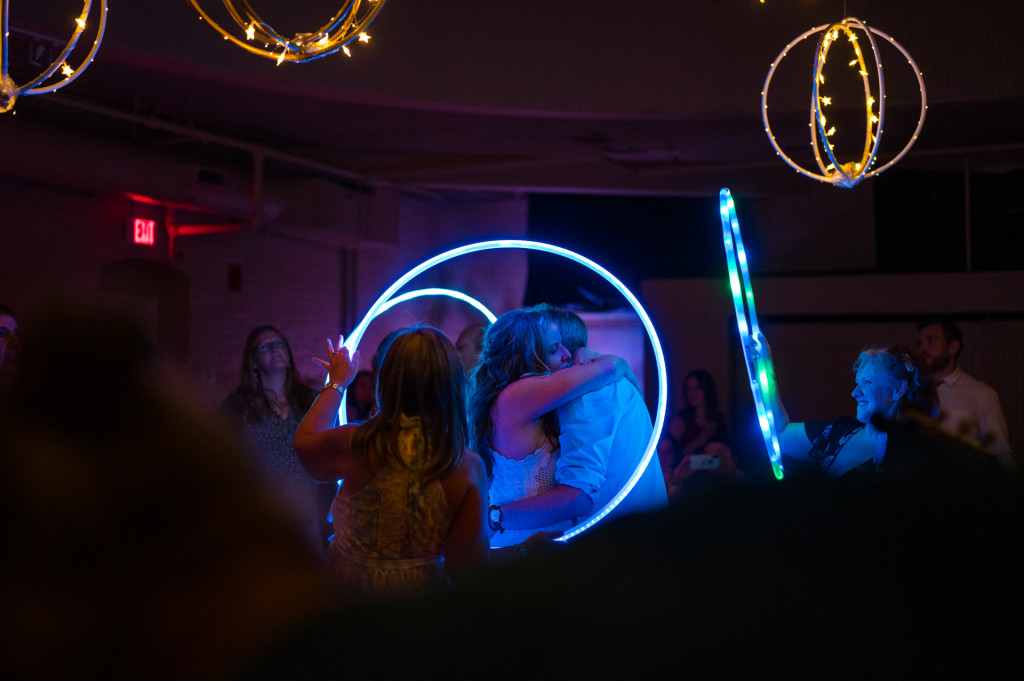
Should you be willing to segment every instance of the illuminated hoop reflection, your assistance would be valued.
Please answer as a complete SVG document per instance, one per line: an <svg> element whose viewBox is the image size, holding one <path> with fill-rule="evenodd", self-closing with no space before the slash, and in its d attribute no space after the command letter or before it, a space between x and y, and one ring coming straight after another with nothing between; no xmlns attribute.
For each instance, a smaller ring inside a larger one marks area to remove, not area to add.
<svg viewBox="0 0 1024 681"><path fill-rule="evenodd" d="M650 318L635 296L611 273L596 263L567 249L543 243L520 240L495 240L467 245L447 251L425 261L402 276L381 295L344 342L350 352L355 350L371 321L388 308L389 303L394 295L413 278L437 265L460 256L482 251L500 249L517 249L534 250L561 256L586 267L599 274L622 294L634 309L644 325L652 344L659 380L658 405L651 438L648 443L641 461L624 486L606 505L584 521L564 533L558 540L566 541L588 529L605 517L629 494L643 473L655 452L664 421L667 404L667 373L663 351ZM344 419L343 406L338 415Z"/></svg>
<svg viewBox="0 0 1024 681"><path fill-rule="evenodd" d="M845 188L853 187L864 179L879 174L901 159L915 143L923 126L927 107L926 94L922 73L908 52L890 36L849 16L836 24L818 26L799 36L786 46L771 65L763 86L761 101L762 117L765 131L776 153L791 167L799 173L811 178ZM823 31L816 50L810 117L811 143L821 175L805 169L792 160L781 148L773 135L768 118L767 105L768 91L773 74L781 61L796 44L809 37ZM840 163L833 152L833 145L827 140L835 131L835 127L828 127L823 109L831 104L831 99L820 94L820 87L824 82L823 70L829 50L841 33L845 34L856 56L848 65L855 68L862 80L865 94L866 121L865 144L860 160ZM873 34L888 40L906 58L918 81L921 102L919 117L916 128L907 144L892 160L877 169L869 170L875 162L884 122L885 90L881 59ZM874 58L878 88L877 97L873 96L863 53L858 43L854 28L866 35ZM819 149L824 149L829 165L825 164ZM878 114L873 113L874 103L878 103Z"/></svg>
<svg viewBox="0 0 1024 681"><path fill-rule="evenodd" d="M780 447L773 409L768 398L777 391L772 363L767 351L766 339L759 329L746 255L731 193L726 187L720 191L720 212L730 283L741 344L759 423L775 477L781 480L783 476Z"/></svg>

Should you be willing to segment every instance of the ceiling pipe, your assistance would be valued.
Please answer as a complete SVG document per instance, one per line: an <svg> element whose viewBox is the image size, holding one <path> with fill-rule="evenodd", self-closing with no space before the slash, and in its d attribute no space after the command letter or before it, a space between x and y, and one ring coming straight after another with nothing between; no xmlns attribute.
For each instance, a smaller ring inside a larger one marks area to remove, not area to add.
<svg viewBox="0 0 1024 681"><path fill-rule="evenodd" d="M211 132L163 120L154 116L129 113L66 96L52 97L47 101L66 107L78 109L157 130L174 133L186 138L247 152L254 158L254 167L263 169L265 159L273 159L340 180L351 185L358 191L385 187L409 193L436 198L434 193L368 176L339 166L280 151L264 145L256 144L226 135Z"/></svg>

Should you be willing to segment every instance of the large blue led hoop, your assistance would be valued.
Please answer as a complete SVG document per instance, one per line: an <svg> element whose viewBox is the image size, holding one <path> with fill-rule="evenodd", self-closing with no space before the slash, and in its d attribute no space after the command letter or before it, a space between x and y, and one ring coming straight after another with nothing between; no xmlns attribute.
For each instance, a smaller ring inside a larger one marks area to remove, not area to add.
<svg viewBox="0 0 1024 681"><path fill-rule="evenodd" d="M370 322L388 307L389 302L396 292L417 276L435 266L460 256L476 252L499 249L521 249L541 251L561 256L587 267L602 276L624 296L639 316L651 340L655 358L659 383L657 411L653 426L653 434L638 466L621 490L602 508L586 520L564 533L558 540L566 541L588 529L610 513L634 487L649 463L656 449L667 409L667 375L664 354L652 322L650 318L635 296L615 277L603 267L584 257L566 249L547 244L522 240L495 240L467 245L447 251L425 261L402 276L387 289L372 306L343 344L351 351L356 349Z"/></svg>
<svg viewBox="0 0 1024 681"><path fill-rule="evenodd" d="M760 426L775 477L781 480L783 476L781 452L774 414L770 401L767 397L776 392L772 363L768 353L766 339L759 329L747 261L733 199L729 190L724 187L720 192L720 211L730 283L743 353Z"/></svg>

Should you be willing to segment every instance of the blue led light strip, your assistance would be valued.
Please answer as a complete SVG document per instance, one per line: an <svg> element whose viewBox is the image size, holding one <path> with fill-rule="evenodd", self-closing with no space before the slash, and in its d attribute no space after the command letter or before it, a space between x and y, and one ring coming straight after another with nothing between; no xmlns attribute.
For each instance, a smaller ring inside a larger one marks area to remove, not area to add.
<svg viewBox="0 0 1024 681"><path fill-rule="evenodd" d="M428 288L410 291L392 298L379 307L374 317L378 316L399 304L419 297L430 296L444 296L459 300L467 303L482 313L487 319L489 323L494 323L496 316L482 302L462 292L445 288ZM347 402L348 390L342 393L342 401L339 407L339 423L343 425L347 423ZM350 345L350 351L356 346Z"/></svg>
<svg viewBox="0 0 1024 681"><path fill-rule="evenodd" d="M520 240L496 240L471 244L447 251L425 261L412 269L393 283L377 300L343 343L351 351L356 349L370 322L377 316L387 309L393 296L412 279L435 266L460 256L481 251L500 249L521 249L541 251L561 256L586 267L599 274L623 295L639 316L651 341L659 379L658 405L651 438L639 464L620 492L602 508L586 520L564 533L558 540L566 541L588 529L610 513L634 487L653 457L664 422L667 405L667 374L663 350L650 317L633 294L611 273L596 263L567 249L543 243ZM344 424L344 403L338 413Z"/></svg>
<svg viewBox="0 0 1024 681"><path fill-rule="evenodd" d="M478 300L464 293L452 289L440 288L429 288L410 291L402 294L389 300L377 313L379 315L396 305L418 297L429 296L445 296L465 302L469 304L482 313L487 319L489 323L493 323L497 317L482 303Z"/></svg>
<svg viewBox="0 0 1024 681"><path fill-rule="evenodd" d="M736 314L738 330L759 423L775 477L781 480L783 476L781 452L774 414L769 397L776 392L773 366L767 350L767 342L759 328L746 255L731 193L726 187L720 191L720 211L730 284Z"/></svg>

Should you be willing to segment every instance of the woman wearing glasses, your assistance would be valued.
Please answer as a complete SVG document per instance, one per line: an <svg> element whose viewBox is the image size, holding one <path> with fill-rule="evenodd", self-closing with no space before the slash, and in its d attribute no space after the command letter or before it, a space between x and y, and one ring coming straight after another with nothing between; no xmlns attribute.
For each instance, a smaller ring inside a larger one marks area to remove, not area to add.
<svg viewBox="0 0 1024 681"><path fill-rule="evenodd" d="M273 326L265 325L254 329L249 333L243 350L239 385L224 401L219 411L240 429L244 444L267 481L271 493L292 510L303 531L309 536L315 547L322 549L324 540L322 529L326 524L326 513L318 512L317 498L320 484L307 476L299 461L292 444L296 429L317 395L316 391L307 386L294 366L291 349L284 335Z"/></svg>

